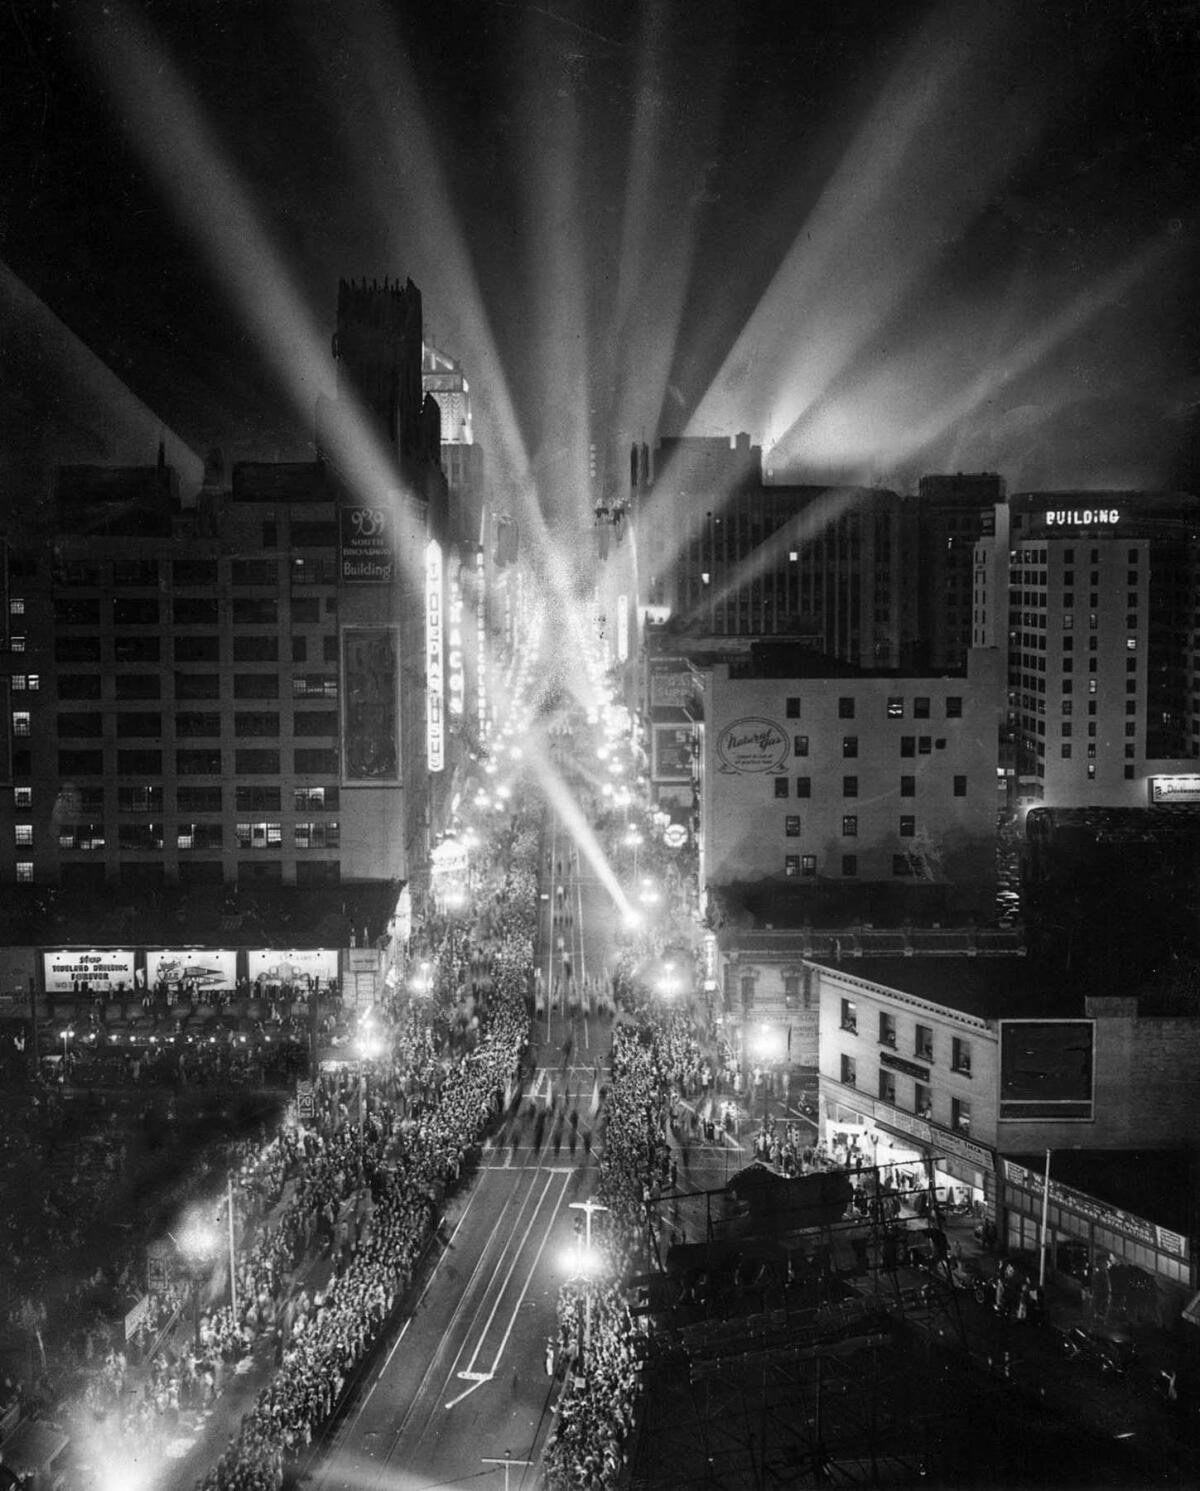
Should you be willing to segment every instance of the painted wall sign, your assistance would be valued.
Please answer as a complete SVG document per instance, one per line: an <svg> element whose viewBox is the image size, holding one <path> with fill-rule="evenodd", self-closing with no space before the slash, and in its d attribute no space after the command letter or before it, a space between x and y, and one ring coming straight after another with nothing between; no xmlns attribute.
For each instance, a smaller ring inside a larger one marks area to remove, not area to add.
<svg viewBox="0 0 1200 1491"><path fill-rule="evenodd" d="M340 561L339 572L341 584L368 585L390 584L394 575L394 562L391 515L385 507L352 506L340 508L339 515Z"/></svg>
<svg viewBox="0 0 1200 1491"><path fill-rule="evenodd" d="M717 736L716 745L720 771L729 774L779 772L787 760L791 742L785 731L772 721L758 717L745 717L730 724Z"/></svg>
<svg viewBox="0 0 1200 1491"><path fill-rule="evenodd" d="M344 781L348 784L397 780L399 773L398 734L399 725L398 668L395 628L347 628L342 631L343 663L343 744Z"/></svg>

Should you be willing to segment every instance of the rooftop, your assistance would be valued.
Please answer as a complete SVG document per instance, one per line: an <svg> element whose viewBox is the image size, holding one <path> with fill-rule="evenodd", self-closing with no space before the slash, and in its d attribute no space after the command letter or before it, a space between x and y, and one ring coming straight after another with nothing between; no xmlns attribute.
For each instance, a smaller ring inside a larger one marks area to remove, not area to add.
<svg viewBox="0 0 1200 1491"><path fill-rule="evenodd" d="M1024 959L970 955L944 956L916 954L862 958L815 957L809 960L818 966L859 978L985 1020L1032 1017L1081 1017L1086 1013L1083 993L1068 990Z"/></svg>

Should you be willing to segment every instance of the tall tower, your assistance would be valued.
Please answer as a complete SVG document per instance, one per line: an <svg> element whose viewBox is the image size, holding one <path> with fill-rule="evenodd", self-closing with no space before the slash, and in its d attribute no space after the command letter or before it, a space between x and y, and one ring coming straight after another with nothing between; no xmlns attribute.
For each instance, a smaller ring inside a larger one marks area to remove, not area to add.
<svg viewBox="0 0 1200 1491"><path fill-rule="evenodd" d="M424 392L421 373L422 305L420 292L411 280L390 282L386 277L382 283L339 281L336 331L333 340L333 354L337 363L339 400L351 400L374 425L403 464L425 453Z"/></svg>

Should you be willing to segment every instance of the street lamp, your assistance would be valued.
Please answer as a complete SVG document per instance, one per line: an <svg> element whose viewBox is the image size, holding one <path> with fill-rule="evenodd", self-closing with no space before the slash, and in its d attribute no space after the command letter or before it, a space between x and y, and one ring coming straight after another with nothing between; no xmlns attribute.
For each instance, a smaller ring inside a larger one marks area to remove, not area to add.
<svg viewBox="0 0 1200 1491"><path fill-rule="evenodd" d="M203 1276L210 1266L216 1247L215 1231L197 1217L193 1217L186 1225L176 1241L184 1260L193 1284L193 1311L194 1345L198 1355L201 1347L200 1326L200 1287Z"/></svg>
<svg viewBox="0 0 1200 1491"><path fill-rule="evenodd" d="M60 1033L63 1045L63 1051L64 1071L68 1052L68 1040L73 1037L75 1031L71 1028L65 1028Z"/></svg>
<svg viewBox="0 0 1200 1491"><path fill-rule="evenodd" d="M677 977L674 961L668 961L664 964L662 973L658 982L658 990L665 998L672 998L679 990L679 981Z"/></svg>
<svg viewBox="0 0 1200 1491"><path fill-rule="evenodd" d="M360 1140L365 1136L367 1108L367 1082L368 1062L376 1058L382 1053L383 1043L378 1035L369 1024L364 1024L357 1039L357 1048L360 1059L359 1126Z"/></svg>
<svg viewBox="0 0 1200 1491"><path fill-rule="evenodd" d="M635 882L638 877L638 853L643 840L641 833L634 827L630 827L625 836L624 843L633 849L633 874Z"/></svg>
<svg viewBox="0 0 1200 1491"><path fill-rule="evenodd" d="M585 1322L580 1364L585 1368L589 1354L592 1310L592 1282L600 1261L592 1249L591 1233L593 1212L610 1210L590 1197L586 1201L568 1203L572 1209L583 1211L585 1215L585 1237L581 1251L577 1249L574 1261L576 1273L583 1277L585 1297Z"/></svg>
<svg viewBox="0 0 1200 1491"><path fill-rule="evenodd" d="M752 1043L752 1049L763 1065L763 1127L767 1125L770 1088L770 1076L766 1065L778 1059L781 1049L780 1034L764 1022L756 1033Z"/></svg>

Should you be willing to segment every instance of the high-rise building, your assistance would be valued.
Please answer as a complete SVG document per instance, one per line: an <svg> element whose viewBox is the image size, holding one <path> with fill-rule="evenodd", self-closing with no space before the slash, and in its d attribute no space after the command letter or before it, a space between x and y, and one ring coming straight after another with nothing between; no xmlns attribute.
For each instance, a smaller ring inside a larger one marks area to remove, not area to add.
<svg viewBox="0 0 1200 1491"><path fill-rule="evenodd" d="M972 641L972 590L975 544L983 536L993 531L995 505L1005 498L1004 478L992 473L929 474L920 479L915 508L917 559L914 605L918 664L937 670L963 669Z"/></svg>
<svg viewBox="0 0 1200 1491"><path fill-rule="evenodd" d="M979 646L1005 642L1008 658L1007 728L1014 740L1017 800L1052 807L1135 806L1200 797L1200 777L1188 788L1200 750L1200 678L1194 665L1200 501L1183 493L1093 492L1018 493L996 508L994 534L978 541L975 562L974 635Z"/></svg>

